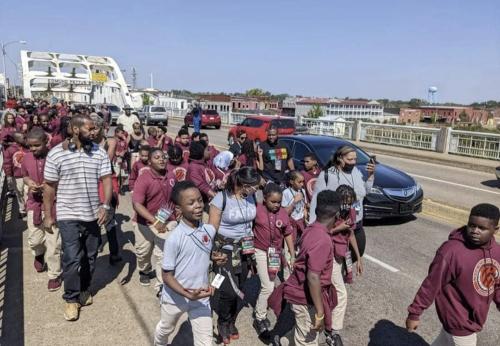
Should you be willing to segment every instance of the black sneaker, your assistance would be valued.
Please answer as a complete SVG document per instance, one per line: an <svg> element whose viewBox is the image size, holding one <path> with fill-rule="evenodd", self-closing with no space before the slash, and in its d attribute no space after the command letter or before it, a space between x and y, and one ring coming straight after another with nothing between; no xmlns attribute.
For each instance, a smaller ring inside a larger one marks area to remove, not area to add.
<svg viewBox="0 0 500 346"><path fill-rule="evenodd" d="M253 323L253 326L257 332L259 336L263 334L268 331L268 327L266 325L265 320L259 320L255 319Z"/></svg>
<svg viewBox="0 0 500 346"><path fill-rule="evenodd" d="M268 318L264 319L263 321L267 329L270 330L271 328L271 323Z"/></svg>
<svg viewBox="0 0 500 346"><path fill-rule="evenodd" d="M324 333L325 335L326 340L326 344L329 346L343 346L343 343L340 335L339 334L325 331Z"/></svg>
<svg viewBox="0 0 500 346"><path fill-rule="evenodd" d="M150 284L150 275L148 273L140 272L139 273L139 280L141 285L144 286L149 286Z"/></svg>
<svg viewBox="0 0 500 346"><path fill-rule="evenodd" d="M229 344L231 339L230 336L230 331L229 326L225 323L218 323L217 326L220 342L221 342L225 345Z"/></svg>
<svg viewBox="0 0 500 346"><path fill-rule="evenodd" d="M277 334L273 336L270 342L270 345L273 346L281 346L280 336Z"/></svg>
<svg viewBox="0 0 500 346"><path fill-rule="evenodd" d="M238 340L239 338L239 332L234 323L235 322L231 322L229 325L229 329L230 337L231 340Z"/></svg>

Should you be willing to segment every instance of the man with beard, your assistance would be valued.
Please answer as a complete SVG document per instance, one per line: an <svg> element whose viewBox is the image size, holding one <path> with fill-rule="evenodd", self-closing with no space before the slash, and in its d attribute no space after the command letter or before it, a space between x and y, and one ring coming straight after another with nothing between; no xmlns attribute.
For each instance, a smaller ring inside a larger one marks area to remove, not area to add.
<svg viewBox="0 0 500 346"><path fill-rule="evenodd" d="M70 125L73 136L52 149L47 156L44 172L45 185L43 191L44 215L44 226L47 230L54 225L55 221L52 216L52 209L57 190L57 223L61 233L63 256L62 262L64 275L64 291L63 298L66 302L64 309L65 320L72 321L78 320L80 307L92 304L92 297L89 289L92 275L94 271L100 238L100 226L106 223L108 215L112 193L111 166L109 158L105 150L93 142L96 135L96 126L90 117L82 115L77 115L72 118ZM99 180L103 181L104 203L100 204L98 189Z"/></svg>
<svg viewBox="0 0 500 346"><path fill-rule="evenodd" d="M285 183L285 172L288 170L292 171L295 170L292 155L291 157L291 152L287 145L282 143L278 143L278 129L275 127L270 127L267 131L267 140L259 145L257 152L259 157L259 162L263 161L263 167L259 167L262 171L263 177L269 182L274 182L283 188Z"/></svg>

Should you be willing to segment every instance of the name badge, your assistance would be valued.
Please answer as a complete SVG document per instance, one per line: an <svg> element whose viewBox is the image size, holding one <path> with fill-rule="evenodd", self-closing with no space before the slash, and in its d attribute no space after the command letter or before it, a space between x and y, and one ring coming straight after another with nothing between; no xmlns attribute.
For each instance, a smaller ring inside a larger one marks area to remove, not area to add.
<svg viewBox="0 0 500 346"><path fill-rule="evenodd" d="M217 289L219 289L225 278L224 276L220 274L216 274L216 275L211 284L211 286Z"/></svg>
<svg viewBox="0 0 500 346"><path fill-rule="evenodd" d="M253 254L255 253L254 242L253 236L246 236L241 239L241 253L245 255Z"/></svg>
<svg viewBox="0 0 500 346"><path fill-rule="evenodd" d="M272 248L273 251L274 252L268 251L268 273L272 274L276 274L280 269L281 265L281 258L280 254L276 252L274 248Z"/></svg>
<svg viewBox="0 0 500 346"><path fill-rule="evenodd" d="M158 221L164 224L165 224L168 219L172 213L172 212L170 209L163 207L159 209L155 217Z"/></svg>

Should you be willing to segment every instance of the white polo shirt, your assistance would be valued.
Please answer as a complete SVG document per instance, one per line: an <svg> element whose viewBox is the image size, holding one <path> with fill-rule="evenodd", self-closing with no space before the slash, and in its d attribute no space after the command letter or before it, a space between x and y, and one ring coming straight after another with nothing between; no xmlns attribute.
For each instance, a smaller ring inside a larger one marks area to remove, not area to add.
<svg viewBox="0 0 500 346"><path fill-rule="evenodd" d="M163 270L170 271L174 271L174 276L181 286L187 289L207 288L209 284L208 279L208 273L210 262L210 257L214 238L216 231L212 225L208 224L201 224L195 230L182 221L177 226L165 241L162 265ZM192 301L178 294L164 284L162 292L162 301L179 306L187 304L202 304L209 307L209 298L204 298L197 301Z"/></svg>
<svg viewBox="0 0 500 346"><path fill-rule="evenodd" d="M136 123L140 123L140 122L139 118L134 114L130 114L132 115L128 116L125 114L121 114L117 119L117 124L122 124L125 131L130 134L133 133L133 124Z"/></svg>

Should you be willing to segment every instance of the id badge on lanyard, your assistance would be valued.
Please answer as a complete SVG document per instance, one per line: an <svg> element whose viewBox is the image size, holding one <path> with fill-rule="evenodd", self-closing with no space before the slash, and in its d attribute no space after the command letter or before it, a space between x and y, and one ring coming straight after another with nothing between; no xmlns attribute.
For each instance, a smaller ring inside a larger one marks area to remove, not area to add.
<svg viewBox="0 0 500 346"><path fill-rule="evenodd" d="M255 254L254 241L253 236L246 236L241 239L241 253L245 255Z"/></svg>
<svg viewBox="0 0 500 346"><path fill-rule="evenodd" d="M347 274L351 274L352 272L352 265L353 267L351 252L352 251L348 250L345 255L345 259L346 267Z"/></svg>
<svg viewBox="0 0 500 346"><path fill-rule="evenodd" d="M277 252L275 248L271 247L269 248L268 249L268 272L271 273L275 274L280 270L281 264L281 258L280 253Z"/></svg>
<svg viewBox="0 0 500 346"><path fill-rule="evenodd" d="M158 221L164 224L165 224L168 219L172 213L172 210L166 207L166 206L162 206L158 211L155 217Z"/></svg>

